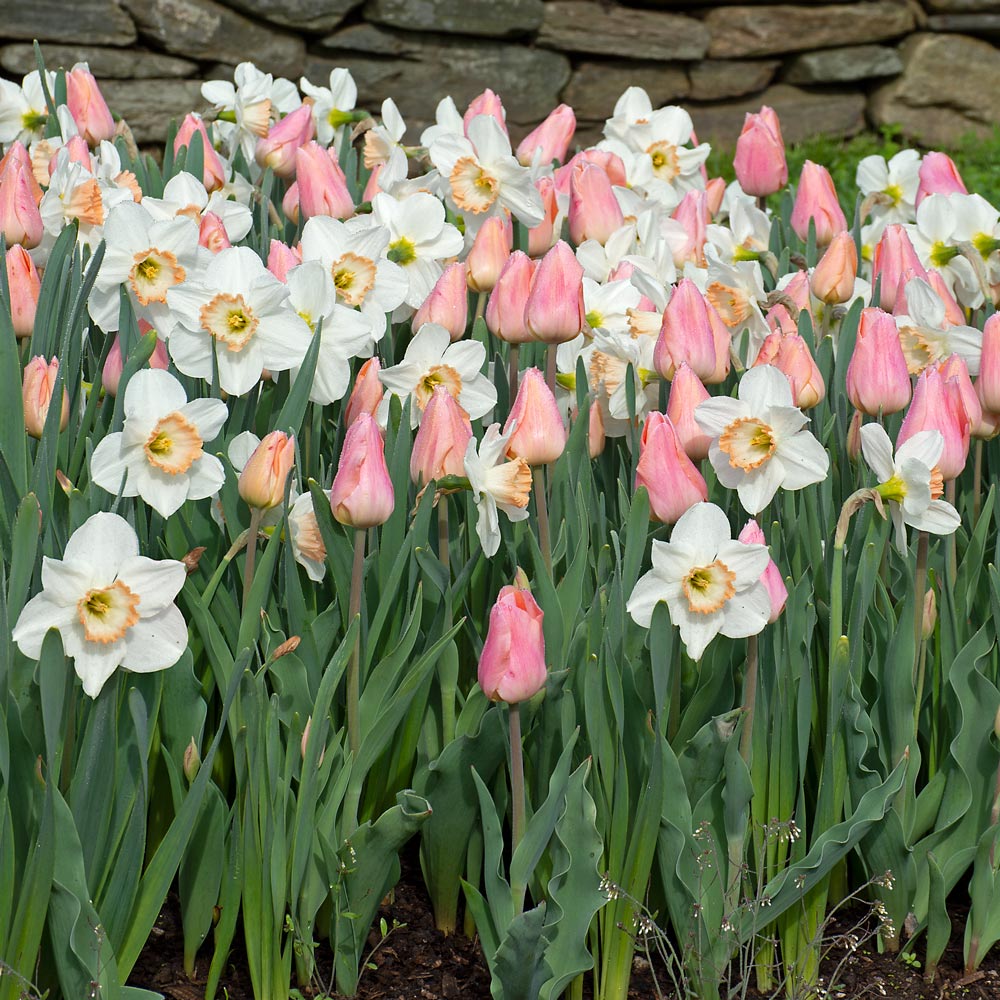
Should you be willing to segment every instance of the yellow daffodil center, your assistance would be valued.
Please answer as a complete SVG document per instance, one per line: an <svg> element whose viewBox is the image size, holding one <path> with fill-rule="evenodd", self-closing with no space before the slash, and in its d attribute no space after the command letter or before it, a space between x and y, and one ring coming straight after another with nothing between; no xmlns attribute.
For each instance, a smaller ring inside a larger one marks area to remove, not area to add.
<svg viewBox="0 0 1000 1000"><path fill-rule="evenodd" d="M682 578L682 590L688 602L689 610L697 614L711 614L721 609L735 594L735 574L722 562L717 560L706 566L694 567Z"/></svg>
<svg viewBox="0 0 1000 1000"><path fill-rule="evenodd" d="M458 159L449 177L454 202L460 211L480 214L487 211L497 199L499 191L499 181L485 170L474 158L469 156Z"/></svg>
<svg viewBox="0 0 1000 1000"><path fill-rule="evenodd" d="M355 120L352 112L344 111L334 107L330 109L327 118L328 124L335 129L339 128Z"/></svg>
<svg viewBox="0 0 1000 1000"><path fill-rule="evenodd" d="M974 235L971 241L973 245L985 261L991 254L1000 248L1000 241L988 234L980 232Z"/></svg>
<svg viewBox="0 0 1000 1000"><path fill-rule="evenodd" d="M130 627L139 621L138 609L139 599L123 582L117 581L109 587L92 589L81 598L77 605L78 619L83 627L85 636L88 641L106 644L114 642L122 638Z"/></svg>
<svg viewBox="0 0 1000 1000"><path fill-rule="evenodd" d="M47 123L48 115L34 110L29 110L22 115L22 129L33 132L40 130Z"/></svg>
<svg viewBox="0 0 1000 1000"><path fill-rule="evenodd" d="M387 255L389 260L402 266L405 266L414 262L417 258L415 247L412 241L404 237L401 237L389 245Z"/></svg>
<svg viewBox="0 0 1000 1000"><path fill-rule="evenodd" d="M733 287L724 285L719 282L713 282L707 286L706 297L728 327L735 327L746 322L750 315L752 310L750 302L746 293Z"/></svg>
<svg viewBox="0 0 1000 1000"><path fill-rule="evenodd" d="M576 377L574 373L558 373L556 376L556 383L562 388L569 391L574 391L576 387Z"/></svg>
<svg viewBox="0 0 1000 1000"><path fill-rule="evenodd" d="M186 472L203 453L203 442L194 424L179 412L174 412L160 419L153 429L144 446L144 451L150 464L171 475Z"/></svg>
<svg viewBox="0 0 1000 1000"><path fill-rule="evenodd" d="M931 245L929 256L932 264L936 267L944 267L953 259L961 253L958 247L946 245L943 241L938 240Z"/></svg>
<svg viewBox="0 0 1000 1000"><path fill-rule="evenodd" d="M420 409L424 410L432 397L436 387L442 385L457 401L462 389L462 380L458 371L450 365L443 364L432 367L419 382L414 392L415 399Z"/></svg>
<svg viewBox="0 0 1000 1000"><path fill-rule="evenodd" d="M731 466L748 472L760 467L770 459L776 450L777 444L771 427L756 418L748 417L739 419L728 425L720 436L719 443L720 450L728 455Z"/></svg>
<svg viewBox="0 0 1000 1000"><path fill-rule="evenodd" d="M200 320L203 328L230 351L240 352L252 338L259 324L258 319L240 294L219 293L200 310Z"/></svg>
<svg viewBox="0 0 1000 1000"><path fill-rule="evenodd" d="M166 302L166 294L168 289L185 280L186 274L185 269L178 264L176 256L170 252L151 247L135 255L134 264L129 274L129 283L139 303L145 306L153 302Z"/></svg>
<svg viewBox="0 0 1000 1000"><path fill-rule="evenodd" d="M350 307L362 304L368 292L374 288L376 277L376 266L371 259L349 252L331 264L331 275L339 298Z"/></svg>
<svg viewBox="0 0 1000 1000"><path fill-rule="evenodd" d="M903 191L899 185L892 184L884 189L884 193L891 201L894 206L899 205L903 197Z"/></svg>
<svg viewBox="0 0 1000 1000"><path fill-rule="evenodd" d="M681 172L677 147L665 140L661 140L652 144L646 149L646 153L650 155L654 174L658 178L669 182L674 180Z"/></svg>
<svg viewBox="0 0 1000 1000"><path fill-rule="evenodd" d="M596 310L591 310L585 314L585 320L588 326L594 329L604 326L604 317L602 313Z"/></svg>

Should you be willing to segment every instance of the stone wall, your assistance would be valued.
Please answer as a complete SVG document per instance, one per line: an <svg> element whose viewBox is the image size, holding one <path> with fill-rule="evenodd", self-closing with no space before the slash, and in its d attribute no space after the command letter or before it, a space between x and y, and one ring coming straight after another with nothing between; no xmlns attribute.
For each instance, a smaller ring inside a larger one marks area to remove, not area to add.
<svg viewBox="0 0 1000 1000"><path fill-rule="evenodd" d="M800 0L799 4L711 0L352 0L0 0L0 68L13 79L35 68L31 40L39 38L50 69L88 60L113 110L127 118L140 142L161 142L170 117L203 107L199 83L206 78L231 78L233 66L246 58L272 73L325 84L332 67L348 66L359 87L359 105L377 113L382 98L392 95L410 126L408 138L414 142L442 96L451 93L460 107L488 85L501 94L516 136L563 100L576 110L582 142L595 140L618 95L631 83L643 86L656 104L681 103L692 111L699 137L731 147L746 112L767 103L778 109L789 142L817 133L850 135L868 124L896 124L928 145L947 145L969 129L985 132L1000 122L1000 0Z"/></svg>

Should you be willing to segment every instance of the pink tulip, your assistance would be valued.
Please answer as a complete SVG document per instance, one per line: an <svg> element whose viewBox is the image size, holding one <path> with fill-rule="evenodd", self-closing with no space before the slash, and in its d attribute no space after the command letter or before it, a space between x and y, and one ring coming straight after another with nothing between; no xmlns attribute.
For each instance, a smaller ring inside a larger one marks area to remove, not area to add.
<svg viewBox="0 0 1000 1000"><path fill-rule="evenodd" d="M694 461L700 461L707 458L713 436L704 433L694 417L694 412L699 404L711 397L701 381L686 362L681 362L675 369L670 386L666 413L686 454Z"/></svg>
<svg viewBox="0 0 1000 1000"><path fill-rule="evenodd" d="M905 416L897 439L897 449L917 432L934 429L940 431L944 440L944 447L937 466L944 481L956 478L963 470L967 460L971 433L971 423L962 403L957 386L957 379L946 380L955 383L951 388L935 367L930 366L921 373L917 380L910 407Z"/></svg>
<svg viewBox="0 0 1000 1000"><path fill-rule="evenodd" d="M536 340L549 344L564 343L574 339L584 329L586 313L583 296L583 268L566 242L560 239L538 264L533 276L525 309L524 322Z"/></svg>
<svg viewBox="0 0 1000 1000"><path fill-rule="evenodd" d="M754 366L765 364L774 366L785 374L791 386L794 405L802 409L811 408L824 398L826 391L825 383L806 342L798 334L782 335L773 332L765 340L754 362Z"/></svg>
<svg viewBox="0 0 1000 1000"><path fill-rule="evenodd" d="M282 282L286 282L288 271L302 263L301 249L292 248L276 239L271 239L267 261L267 269Z"/></svg>
<svg viewBox="0 0 1000 1000"><path fill-rule="evenodd" d="M463 117L463 126L467 135L469 125L473 118L479 115L487 115L493 117L505 134L507 133L506 118L506 112L498 95L487 87L485 91L471 101Z"/></svg>
<svg viewBox="0 0 1000 1000"><path fill-rule="evenodd" d="M647 417L643 427L640 444L640 457L636 468L635 487L645 486L649 495L651 518L668 525L674 524L693 504L707 500L707 485L701 474L686 453L669 418L662 413L652 412Z"/></svg>
<svg viewBox="0 0 1000 1000"><path fill-rule="evenodd" d="M206 211L202 216L199 228L199 245L215 253L232 246L222 219L214 212Z"/></svg>
<svg viewBox="0 0 1000 1000"><path fill-rule="evenodd" d="M81 136L92 147L96 147L101 141L113 139L115 132L115 122L94 77L85 63L77 63L66 75L66 85L67 105Z"/></svg>
<svg viewBox="0 0 1000 1000"><path fill-rule="evenodd" d="M675 264L679 269L689 262L703 268L706 263L704 254L709 218L706 192L693 190L686 193L672 214L672 218L681 224L686 235L686 239L681 245L673 247L673 256Z"/></svg>
<svg viewBox="0 0 1000 1000"><path fill-rule="evenodd" d="M977 381L977 389L984 408L993 413L1000 413L1000 313L995 313L986 320L983 331L980 371Z"/></svg>
<svg viewBox="0 0 1000 1000"><path fill-rule="evenodd" d="M880 278L879 306L889 312L894 311L901 278L909 271L911 277L915 276L927 280L927 273L923 267L903 226L898 224L887 225L873 252L872 267L872 283L873 289Z"/></svg>
<svg viewBox="0 0 1000 1000"><path fill-rule="evenodd" d="M540 466L556 461L565 449L567 435L563 420L554 396L539 369L532 367L521 373L517 395L504 427L504 434L513 429L513 433L509 440L506 453L509 458L522 458L531 466Z"/></svg>
<svg viewBox="0 0 1000 1000"><path fill-rule="evenodd" d="M534 183L541 197L545 216L540 224L528 230L528 253L533 259L542 256L553 246L557 236L555 229L555 223L559 213L558 204L553 179L548 176L543 176Z"/></svg>
<svg viewBox="0 0 1000 1000"><path fill-rule="evenodd" d="M510 221L497 216L485 220L476 235L466 260L467 283L470 290L477 292L488 292L492 290L504 265L511 253L512 237L512 227Z"/></svg>
<svg viewBox="0 0 1000 1000"><path fill-rule="evenodd" d="M102 372L102 387L107 394L113 397L117 395L123 367L123 361L120 340L120 334L116 333ZM158 339L148 363L149 367L154 369L167 370L169 366L169 358L164 340ZM140 334L145 335L153 329L147 321L140 319L139 324Z"/></svg>
<svg viewBox="0 0 1000 1000"><path fill-rule="evenodd" d="M362 413L374 416L382 400L384 390L379 376L380 364L378 357L373 357L363 364L356 377L355 383L344 411L344 423L348 428L357 420Z"/></svg>
<svg viewBox="0 0 1000 1000"><path fill-rule="evenodd" d="M43 191L34 175L34 169L31 156L25 146L18 141L14 141L10 146L5 154L0 159L0 181L8 170L13 170L15 166L19 166L23 169L32 193L32 197L36 205L41 201Z"/></svg>
<svg viewBox="0 0 1000 1000"><path fill-rule="evenodd" d="M189 147L194 134L198 133L202 136L203 168L202 183L208 192L220 189L226 183L227 171L212 143L201 116L192 112L186 115L175 137L173 147L175 156L183 147Z"/></svg>
<svg viewBox="0 0 1000 1000"><path fill-rule="evenodd" d="M894 320L882 309L870 307L862 311L854 349L846 374L846 392L853 406L860 412L874 416L899 412L909 403L911 392L910 377Z"/></svg>
<svg viewBox="0 0 1000 1000"><path fill-rule="evenodd" d="M525 166L531 166L537 153L541 164L547 165L555 161L561 164L565 158L576 128L576 119L572 108L565 104L560 104L533 130L521 141L516 150L517 159Z"/></svg>
<svg viewBox="0 0 1000 1000"><path fill-rule="evenodd" d="M779 122L776 113L765 105L759 114L747 114L736 147L734 167L737 178L744 192L755 197L762 197L776 193L788 183L788 173L784 145Z"/></svg>
<svg viewBox="0 0 1000 1000"><path fill-rule="evenodd" d="M588 450L591 460L597 457L604 452L606 444L606 435L601 405L593 399L589 404L588 421Z"/></svg>
<svg viewBox="0 0 1000 1000"><path fill-rule="evenodd" d="M58 357L47 363L44 357L36 356L29 361L24 368L22 394L25 429L30 436L40 440L43 433L57 379L59 364ZM62 389L62 407L59 429L64 430L68 423L69 414L67 393Z"/></svg>
<svg viewBox="0 0 1000 1000"><path fill-rule="evenodd" d="M768 621L772 624L777 620L786 605L788 594L786 586L779 570L773 560L769 559L768 565L759 579L764 585L769 597L771 605L771 611ZM754 519L750 519L738 535L738 541L745 544L766 545L766 539L762 530Z"/></svg>
<svg viewBox="0 0 1000 1000"><path fill-rule="evenodd" d="M38 299L40 291L40 279L36 268L32 259L22 245L14 244L7 250L5 262L10 299L10 308L15 336L20 339L30 337L33 331Z"/></svg>
<svg viewBox="0 0 1000 1000"><path fill-rule="evenodd" d="M582 163L591 163L601 167L608 176L614 186L627 186L627 176L623 161L619 155L611 151L594 148L590 148L577 153L564 165L556 169L554 176L555 189L559 195L568 196L570 192L571 178L575 167Z"/></svg>
<svg viewBox="0 0 1000 1000"><path fill-rule="evenodd" d="M924 198L931 194L949 194L953 193L968 194L967 189L953 160L946 153L934 151L923 155L919 169L919 183L915 204L918 208Z"/></svg>
<svg viewBox="0 0 1000 1000"><path fill-rule="evenodd" d="M282 199L282 211L285 216L292 224L297 225L300 218L299 186L297 181L289 185Z"/></svg>
<svg viewBox="0 0 1000 1000"><path fill-rule="evenodd" d="M40 244L43 233L43 225L38 206L34 199L29 174L18 161L13 159L0 177L0 229L8 245L20 244L28 250Z"/></svg>
<svg viewBox="0 0 1000 1000"><path fill-rule="evenodd" d="M719 215L726 190L726 183L724 178L720 177L715 177L707 181L705 189L707 206L710 219L714 219Z"/></svg>
<svg viewBox="0 0 1000 1000"><path fill-rule="evenodd" d="M503 587L491 612L487 636L478 663L478 679L480 687L490 700L514 704L531 698L544 686L547 676L543 629L543 612L528 589L516 585Z"/></svg>
<svg viewBox="0 0 1000 1000"><path fill-rule="evenodd" d="M439 324L448 330L452 342L460 340L464 335L468 321L468 299L465 264L456 261L445 268L426 299L415 314L411 325L413 331L417 331L424 323L431 322Z"/></svg>
<svg viewBox="0 0 1000 1000"><path fill-rule="evenodd" d="M313 139L315 128L311 106L307 104L303 104L272 125L266 136L258 139L255 151L255 159L262 168L270 168L277 176L287 179L296 175L298 149Z"/></svg>
<svg viewBox="0 0 1000 1000"><path fill-rule="evenodd" d="M936 366L944 381L946 387L951 394L959 400L972 428L978 427L983 422L983 408L972 382L966 363L958 354L952 354Z"/></svg>
<svg viewBox="0 0 1000 1000"><path fill-rule="evenodd" d="M344 173L331 153L314 141L309 141L297 149L295 153L299 208L303 218L308 219L317 216L327 216L344 220L354 214L354 204L348 189Z"/></svg>
<svg viewBox="0 0 1000 1000"><path fill-rule="evenodd" d="M521 251L514 251L506 262L489 297L485 313L485 322L491 334L508 343L517 344L529 342L534 339L525 322L525 309L536 264Z"/></svg>
<svg viewBox="0 0 1000 1000"><path fill-rule="evenodd" d="M295 453L294 437L282 431L272 431L262 439L240 474L238 482L238 490L241 497L250 507L265 510L278 506L284 498L286 484L294 461Z"/></svg>
<svg viewBox="0 0 1000 1000"><path fill-rule="evenodd" d="M66 161L76 163L85 168L89 173L93 166L90 150L85 139L80 135L75 135L70 137L49 164L50 175L54 172L58 165Z"/></svg>
<svg viewBox="0 0 1000 1000"><path fill-rule="evenodd" d="M932 268L927 273L927 281L943 303L945 307L945 318L948 326L965 326L966 320L963 310L946 284L940 272Z"/></svg>
<svg viewBox="0 0 1000 1000"><path fill-rule="evenodd" d="M813 272L811 280L811 289L814 296L821 301L830 305L846 303L853 295L858 266L857 248L851 233L845 230L834 237Z"/></svg>
<svg viewBox="0 0 1000 1000"><path fill-rule="evenodd" d="M465 476L464 458L472 433L471 425L468 417L445 386L437 385L434 390L424 412L413 446L410 463L410 477L419 487L445 476Z"/></svg>
<svg viewBox="0 0 1000 1000"><path fill-rule="evenodd" d="M836 234L847 229L847 222L838 200L832 178L826 168L806 159L802 170L791 217L791 226L802 241L807 240L811 219L815 227L817 246L827 246Z"/></svg>
<svg viewBox="0 0 1000 1000"><path fill-rule="evenodd" d="M594 239L603 246L610 236L624 224L624 217L606 172L596 165L584 162L575 166L571 178L571 188L568 221L571 239L578 245L588 239Z"/></svg>
<svg viewBox="0 0 1000 1000"><path fill-rule="evenodd" d="M728 375L730 364L730 334L718 313L707 301L693 281L685 278L678 283L664 311L660 330L654 351L654 366L662 378L672 379L676 367L682 362L687 362L696 376L704 382L710 384L722 382Z"/></svg>
<svg viewBox="0 0 1000 1000"><path fill-rule="evenodd" d="M330 499L333 515L341 524L358 529L366 529L384 523L392 513L394 506L394 491L385 460L382 436L374 419L368 413L360 413L348 428L336 475L332 485Z"/></svg>

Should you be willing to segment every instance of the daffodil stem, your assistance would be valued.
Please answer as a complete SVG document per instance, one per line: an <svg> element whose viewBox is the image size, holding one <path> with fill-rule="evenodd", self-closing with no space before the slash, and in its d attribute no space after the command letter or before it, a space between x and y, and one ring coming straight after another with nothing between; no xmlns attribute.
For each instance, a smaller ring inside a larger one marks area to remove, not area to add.
<svg viewBox="0 0 1000 1000"><path fill-rule="evenodd" d="M450 570L449 545L450 538L447 496L441 496L438 506L438 551L439 559L447 574Z"/></svg>
<svg viewBox="0 0 1000 1000"><path fill-rule="evenodd" d="M262 508L251 507L250 525L248 530L246 543L247 549L244 577L242 611L245 615L247 608L249 595L252 585L255 567L257 537L259 532L260 524L264 512Z"/></svg>
<svg viewBox="0 0 1000 1000"><path fill-rule="evenodd" d="M913 675L916 686L917 702L915 708L915 718L919 718L923 684L923 672L921 652L923 637L924 598L927 571L928 553L928 533L920 530L918 537L915 572L914 642L915 646Z"/></svg>
<svg viewBox="0 0 1000 1000"><path fill-rule="evenodd" d="M557 361L557 344L549 344L547 348L546 359L546 382L551 392L555 395L556 385Z"/></svg>
<svg viewBox="0 0 1000 1000"><path fill-rule="evenodd" d="M545 466L538 466L533 470L532 479L532 484L535 500L538 523L539 544L550 578L553 572L551 549L549 523L544 475Z"/></svg>
<svg viewBox="0 0 1000 1000"><path fill-rule="evenodd" d="M347 707L349 744L352 753L356 758L360 747L360 631L356 635L348 669ZM366 533L366 529L356 529L354 541L354 550L349 609L349 622L353 622L360 612L362 591Z"/></svg>
<svg viewBox="0 0 1000 1000"><path fill-rule="evenodd" d="M512 858L523 838L525 827L525 795L520 708L519 703L513 703L509 706L509 722L511 757L510 762L512 809ZM512 881L511 888L515 916L520 915L523 911L526 886Z"/></svg>
<svg viewBox="0 0 1000 1000"><path fill-rule="evenodd" d="M509 356L508 360L509 372L509 404L512 409L518 392L519 374L519 344L511 344L509 348Z"/></svg>
<svg viewBox="0 0 1000 1000"><path fill-rule="evenodd" d="M957 552L956 533L952 532L948 537L946 542L947 548L947 554L946 565L949 584L954 587L957 577ZM954 508L956 501L956 487L955 480L951 479L945 485L945 498ZM922 589L918 596L922 600L923 594Z"/></svg>
<svg viewBox="0 0 1000 1000"><path fill-rule="evenodd" d="M740 738L740 754L746 764L750 766L752 750L752 735L757 687L758 661L758 635L750 635L747 641L747 653L746 668L744 677L743 708L744 715L742 732Z"/></svg>
<svg viewBox="0 0 1000 1000"><path fill-rule="evenodd" d="M458 656L453 647L444 651L438 662L438 676L441 692L441 705L443 746L455 739L456 719L456 699L458 679ZM441 496L438 507L438 547L439 559L445 571L448 589L444 597L444 628L449 629L452 624L452 600L450 570L448 497Z"/></svg>
<svg viewBox="0 0 1000 1000"><path fill-rule="evenodd" d="M982 439L976 439L974 453L974 479L973 502L973 529L977 525L981 510L982 488L983 456L984 443Z"/></svg>

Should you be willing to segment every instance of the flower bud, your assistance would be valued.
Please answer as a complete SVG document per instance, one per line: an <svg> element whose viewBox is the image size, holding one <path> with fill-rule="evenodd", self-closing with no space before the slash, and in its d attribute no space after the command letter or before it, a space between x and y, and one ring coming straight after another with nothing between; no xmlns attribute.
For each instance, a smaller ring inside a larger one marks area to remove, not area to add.
<svg viewBox="0 0 1000 1000"><path fill-rule="evenodd" d="M669 418L662 413L652 412L646 418L641 437L639 461L636 468L635 487L645 486L649 495L651 518L668 525L673 524L693 505L707 500L707 485L701 474L685 452Z"/></svg>
<svg viewBox="0 0 1000 1000"><path fill-rule="evenodd" d="M536 264L521 251L514 251L505 264L490 295L485 312L485 323L493 335L510 344L528 343L534 339L525 322L526 305Z"/></svg>
<svg viewBox="0 0 1000 1000"><path fill-rule="evenodd" d="M21 142L14 141L0 159L0 178L2 178L8 170L13 170L15 166L20 166L24 172L36 206L41 200L43 192L34 174L34 169L31 155Z"/></svg>
<svg viewBox="0 0 1000 1000"><path fill-rule="evenodd" d="M49 164L50 177L60 164L67 162L77 163L90 173L93 167L90 150L84 137L80 135L75 135L70 137Z"/></svg>
<svg viewBox="0 0 1000 1000"><path fill-rule="evenodd" d="M472 433L471 425L468 417L445 386L437 384L426 407L413 444L410 465L411 480L420 487L446 476L464 476L464 458Z"/></svg>
<svg viewBox="0 0 1000 1000"><path fill-rule="evenodd" d="M10 308L15 336L19 339L30 337L33 331L38 299L40 291L40 279L32 259L22 245L14 244L7 250L5 262L10 299Z"/></svg>
<svg viewBox="0 0 1000 1000"><path fill-rule="evenodd" d="M897 327L891 316L879 308L867 307L862 312L853 352L846 374L846 392L853 406L863 413L873 416L898 412L906 407L911 395L910 377L899 339Z"/></svg>
<svg viewBox="0 0 1000 1000"><path fill-rule="evenodd" d="M379 376L380 364L378 357L372 357L364 363L358 373L352 390L344 411L345 426L350 427L363 412L374 417L382 400L384 390Z"/></svg>
<svg viewBox="0 0 1000 1000"><path fill-rule="evenodd" d="M707 181L705 189L707 209L710 219L715 219L720 213L726 190L726 183L724 177L715 177Z"/></svg>
<svg viewBox="0 0 1000 1000"><path fill-rule="evenodd" d="M721 383L728 375L730 364L730 334L715 308L708 302L691 279L685 278L678 283L664 311L660 330L654 352L654 366L662 378L672 379L676 366L686 361L697 377L707 384Z"/></svg>
<svg viewBox="0 0 1000 1000"><path fill-rule="evenodd" d="M543 629L543 613L529 590L516 585L503 587L491 612L486 640L479 659L478 672L479 685L490 700L514 704L532 698L544 685L547 677Z"/></svg>
<svg viewBox="0 0 1000 1000"><path fill-rule="evenodd" d="M603 416L600 404L595 400L591 400L589 404L588 421L588 446L589 456L593 460L603 453L606 445L606 436Z"/></svg>
<svg viewBox="0 0 1000 1000"><path fill-rule="evenodd" d="M747 113L741 133L737 141L734 162L735 174L744 192L755 197L763 197L775 193L783 188L789 180L783 139L777 115L771 108L764 106L759 114Z"/></svg>
<svg viewBox="0 0 1000 1000"><path fill-rule="evenodd" d="M849 425L846 441L846 448L848 457L851 462L857 462L861 454L862 442L861 433L860 433L863 421L863 413L859 410L855 410Z"/></svg>
<svg viewBox="0 0 1000 1000"><path fill-rule="evenodd" d="M292 248L276 239L272 238L269 247L266 269L282 282L287 282L287 275L290 270L303 262L300 248Z"/></svg>
<svg viewBox="0 0 1000 1000"><path fill-rule="evenodd" d="M530 167L537 153L540 164L546 165L556 161L561 164L565 158L576 128L576 119L572 108L565 104L560 104L533 130L521 142L516 149L516 157L523 166Z"/></svg>
<svg viewBox="0 0 1000 1000"><path fill-rule="evenodd" d="M385 460L383 440L375 420L368 413L360 413L348 428L336 475L332 485L330 499L333 515L341 524L358 529L366 529L384 523L392 513L394 505L394 491Z"/></svg>
<svg viewBox="0 0 1000 1000"><path fill-rule="evenodd" d="M35 356L29 361L24 370L22 391L25 428L28 434L39 440L43 433L57 379L59 364L58 358L54 358L48 363L43 356ZM64 388L61 393L61 412L59 430L64 430L68 423L69 414L67 393Z"/></svg>
<svg viewBox="0 0 1000 1000"><path fill-rule="evenodd" d="M117 395L120 379L123 369L123 360L121 351L120 334L116 333L102 371L102 387L107 394L113 397ZM169 366L169 358L164 340L158 339L152 355L148 362L149 368L167 370ZM154 328L145 320L139 320L140 333L144 335Z"/></svg>
<svg viewBox="0 0 1000 1000"><path fill-rule="evenodd" d="M771 603L771 612L767 621L772 624L777 620L784 608L787 601L788 594L786 586L779 570L773 560L769 559L768 564L761 576L760 580L764 585ZM764 534L755 519L750 519L738 535L738 541L745 544L762 545L767 544Z"/></svg>
<svg viewBox="0 0 1000 1000"><path fill-rule="evenodd" d="M978 393L985 409L994 413L1000 413L1000 313L995 313L987 319L983 329L981 362L977 385Z"/></svg>
<svg viewBox="0 0 1000 1000"><path fill-rule="evenodd" d="M568 219L571 239L577 246L590 238L604 246L609 237L624 224L624 217L606 172L594 164L582 162L575 166L571 175L570 201Z"/></svg>
<svg viewBox="0 0 1000 1000"><path fill-rule="evenodd" d="M232 246L222 218L215 213L207 210L202 216L199 228L199 245L215 253Z"/></svg>
<svg viewBox="0 0 1000 1000"><path fill-rule="evenodd" d="M298 225L300 219L299 186L297 180L289 185L282 199L282 210L287 219L294 225Z"/></svg>
<svg viewBox="0 0 1000 1000"><path fill-rule="evenodd" d="M952 354L936 366L951 394L957 397L972 429L977 428L983 421L982 405L976 393L965 361L958 354Z"/></svg>
<svg viewBox="0 0 1000 1000"><path fill-rule="evenodd" d="M320 216L327 216L338 219L345 219L354 214L355 207L349 191L344 173L332 154L314 141L308 141L295 150L296 176L299 210L304 219Z"/></svg>
<svg viewBox="0 0 1000 1000"><path fill-rule="evenodd" d="M258 139L255 151L255 159L262 168L270 168L277 176L287 179L296 175L298 149L313 139L315 128L311 105L303 104L271 126L266 136Z"/></svg>
<svg viewBox="0 0 1000 1000"><path fill-rule="evenodd" d="M497 215L485 220L476 235L466 260L467 282L469 289L475 292L487 292L492 290L504 265L511 253L512 235L511 223Z"/></svg>
<svg viewBox="0 0 1000 1000"><path fill-rule="evenodd" d="M955 478L962 472L967 460L971 433L970 422L957 392L949 389L941 374L931 365L921 373L916 382L910 407L905 416L897 438L897 450L916 433L925 430L938 430L944 438L944 447L937 466L945 482Z"/></svg>
<svg viewBox="0 0 1000 1000"><path fill-rule="evenodd" d="M707 237L707 224L709 220L706 195L704 191L691 190L684 195L671 217L682 226L682 234L671 243L671 249L675 266L682 269L687 262L699 267L706 266L704 250Z"/></svg>
<svg viewBox="0 0 1000 1000"><path fill-rule="evenodd" d="M937 619L936 595L933 588L929 588L926 592L923 603L922 624L922 637L924 641L929 641L933 635Z"/></svg>
<svg viewBox="0 0 1000 1000"><path fill-rule="evenodd" d="M858 265L857 249L852 234L845 230L834 237L812 274L811 283L812 294L821 301L829 305L846 303L853 294Z"/></svg>
<svg viewBox="0 0 1000 1000"><path fill-rule="evenodd" d="M294 437L282 431L272 431L263 438L247 462L239 476L238 487L240 496L250 507L265 510L275 507L283 502L287 480L294 461Z"/></svg>
<svg viewBox="0 0 1000 1000"><path fill-rule="evenodd" d="M932 194L969 194L954 161L946 153L933 151L925 154L921 161L919 169L919 184L915 200L915 207L919 207L924 198Z"/></svg>
<svg viewBox="0 0 1000 1000"><path fill-rule="evenodd" d="M463 125L466 136L472 119L479 115L486 115L493 117L503 132L507 135L506 114L499 96L488 87L485 91L471 101L463 117Z"/></svg>
<svg viewBox="0 0 1000 1000"><path fill-rule="evenodd" d="M201 760L197 745L193 735L190 741L184 752L183 757L182 769L185 777L189 784L193 783L200 769L201 764Z"/></svg>
<svg viewBox="0 0 1000 1000"><path fill-rule="evenodd" d="M180 126L174 140L173 149L176 157L181 148L189 147L194 134L199 133L202 138L203 168L202 183L208 193L217 190L226 185L227 171L212 143L201 116L192 112L187 114Z"/></svg>
<svg viewBox="0 0 1000 1000"><path fill-rule="evenodd" d="M29 250L40 243L43 232L43 225L39 209L33 194L31 176L18 161L12 160L0 177L0 230L8 245L20 244Z"/></svg>
<svg viewBox="0 0 1000 1000"><path fill-rule="evenodd" d="M807 239L811 219L815 226L817 246L827 246L836 234L847 229L846 219L839 203L833 181L827 169L806 159L802 170L790 221L793 229L802 241Z"/></svg>
<svg viewBox="0 0 1000 1000"><path fill-rule="evenodd" d="M826 392L824 380L804 339L797 334L784 335L772 333L765 340L753 366L768 364L777 368L785 374L791 386L794 404L802 409L811 408L824 398Z"/></svg>
<svg viewBox="0 0 1000 1000"><path fill-rule="evenodd" d="M86 63L77 63L66 75L66 100L67 106L80 134L90 147L96 147L101 141L113 139L115 132L114 120L95 79Z"/></svg>
<svg viewBox="0 0 1000 1000"><path fill-rule="evenodd" d="M559 210L553 178L547 175L540 178L534 183L541 197L544 213L543 221L528 231L528 255L534 259L545 254L554 244L558 235L555 228L555 224L559 214Z"/></svg>
<svg viewBox="0 0 1000 1000"><path fill-rule="evenodd" d="M556 461L565 449L567 434L556 400L539 369L532 367L523 372L515 401L504 426L505 435L513 426L513 432L509 440L506 453L509 458L522 458L531 466L540 466Z"/></svg>
<svg viewBox="0 0 1000 1000"><path fill-rule="evenodd" d="M910 271L910 277L919 277L927 281L927 274L903 226L898 224L892 224L887 226L873 251L872 266L872 287L879 285L879 306L888 312L893 312L896 305L896 299L903 276Z"/></svg>
<svg viewBox="0 0 1000 1000"><path fill-rule="evenodd" d="M566 242L560 239L542 259L535 270L525 308L525 324L536 340L549 344L564 343L574 339L584 329L586 312L583 295L583 268Z"/></svg>
<svg viewBox="0 0 1000 1000"><path fill-rule="evenodd" d="M700 461L707 458L713 436L704 433L694 417L695 410L699 404L710 398L708 391L687 362L682 362L676 367L670 386L666 413L685 452L692 461Z"/></svg>
<svg viewBox="0 0 1000 1000"><path fill-rule="evenodd" d="M448 330L452 342L456 342L464 336L468 320L468 297L466 280L465 265L456 261L445 268L426 299L417 311L412 321L412 329L415 333L425 323L430 322L438 324Z"/></svg>

